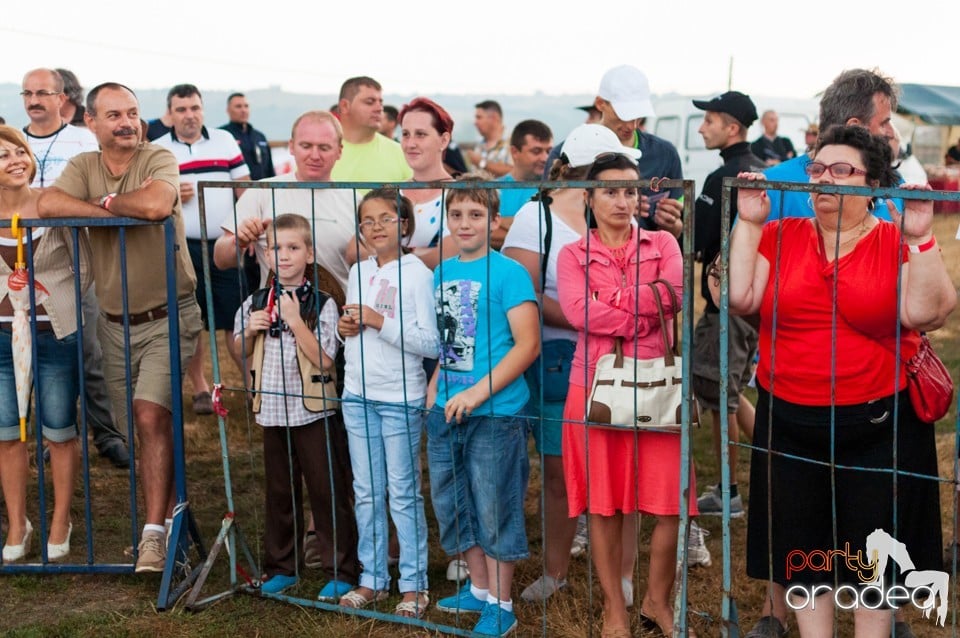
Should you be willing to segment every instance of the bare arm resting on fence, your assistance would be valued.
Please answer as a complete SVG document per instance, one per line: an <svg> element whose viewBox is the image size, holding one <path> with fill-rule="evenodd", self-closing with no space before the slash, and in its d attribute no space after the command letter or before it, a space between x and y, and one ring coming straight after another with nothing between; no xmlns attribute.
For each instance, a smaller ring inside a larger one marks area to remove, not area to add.
<svg viewBox="0 0 960 638"><path fill-rule="evenodd" d="M925 331L934 330L942 326L956 305L957 295L938 248L935 246L922 252L909 252L909 261L901 266L902 279L900 320L905 327ZM917 249L933 239L933 201L904 199L905 217L899 214L893 202L888 198L887 205L894 223L902 227L904 243ZM906 185L902 187L913 190L930 190L929 185Z"/></svg>
<svg viewBox="0 0 960 638"><path fill-rule="evenodd" d="M230 230L224 229L223 235L217 239L214 245L214 264L220 269L237 268L239 261L237 251L237 243L241 250L245 250L250 246L256 243L265 232L271 220L264 220L254 217L241 220L238 224L236 234Z"/></svg>
<svg viewBox="0 0 960 638"><path fill-rule="evenodd" d="M127 193L116 194L110 200L107 208L102 207L99 202L105 193L82 199L73 196L55 186L45 190L38 204L40 217L127 217L155 221L163 220L172 215L177 196L177 192L167 181L148 179L137 189ZM69 165L65 173L70 170Z"/></svg>

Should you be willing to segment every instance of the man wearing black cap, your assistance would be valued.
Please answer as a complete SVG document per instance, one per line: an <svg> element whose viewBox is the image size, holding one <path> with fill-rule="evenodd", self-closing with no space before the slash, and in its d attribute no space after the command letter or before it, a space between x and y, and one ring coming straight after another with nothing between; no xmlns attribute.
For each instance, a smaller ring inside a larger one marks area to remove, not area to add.
<svg viewBox="0 0 960 638"><path fill-rule="evenodd" d="M700 195L695 204L695 249L703 264L701 294L706 300L705 312L698 321L694 335L693 390L703 408L711 411L715 452L720 462L720 371L719 352L720 332L719 310L712 300L708 283L708 274L712 261L720 251L722 182L725 177L734 177L742 171L758 171L764 168L764 162L753 154L746 140L748 127L757 119L756 108L749 97L732 90L708 101L693 100L694 106L706 112L699 130L707 149L719 149L724 164L706 178ZM752 440L753 407L740 393L751 377L751 368L757 345L757 331L742 318L731 316L729 322L728 396L725 407L729 416L729 435L731 443L739 441L739 428ZM721 515L723 508L718 484L708 487L698 500L700 515ZM731 475L731 516L738 517L744 513L742 500L737 490L737 446L732 443L729 447ZM737 211L735 190L731 202L731 222Z"/></svg>

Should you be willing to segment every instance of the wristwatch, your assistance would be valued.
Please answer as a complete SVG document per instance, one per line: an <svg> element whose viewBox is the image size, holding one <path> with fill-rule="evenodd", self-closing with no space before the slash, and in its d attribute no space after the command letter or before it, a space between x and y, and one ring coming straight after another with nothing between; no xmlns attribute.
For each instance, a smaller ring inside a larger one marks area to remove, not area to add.
<svg viewBox="0 0 960 638"><path fill-rule="evenodd" d="M101 197L99 201L99 206L104 209L109 211L109 206L112 200L116 197L117 193L109 193Z"/></svg>

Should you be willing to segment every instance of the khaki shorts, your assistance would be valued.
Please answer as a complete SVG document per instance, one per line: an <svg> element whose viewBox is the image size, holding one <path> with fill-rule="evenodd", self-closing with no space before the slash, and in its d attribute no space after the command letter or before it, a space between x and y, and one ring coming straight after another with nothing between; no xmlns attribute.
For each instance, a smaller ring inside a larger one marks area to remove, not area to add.
<svg viewBox="0 0 960 638"><path fill-rule="evenodd" d="M694 333L692 372L692 388L703 409L719 411L720 399L720 315L712 313L705 313L697 323ZM757 332L740 317L730 316L728 326L728 381L727 414L736 413L739 404L739 395L752 377L752 366L757 350Z"/></svg>
<svg viewBox="0 0 960 638"><path fill-rule="evenodd" d="M125 354L123 324L112 322L101 316L98 322L98 334L103 352L103 368L105 380L109 391L116 422L124 428L127 421L127 408L128 388L132 389L132 399L152 402L172 411L172 395L169 328L167 317L130 327L130 341L129 348L131 379L127 384L125 368ZM179 319L181 370L180 383L194 353L201 328L200 309L192 296L179 300Z"/></svg>

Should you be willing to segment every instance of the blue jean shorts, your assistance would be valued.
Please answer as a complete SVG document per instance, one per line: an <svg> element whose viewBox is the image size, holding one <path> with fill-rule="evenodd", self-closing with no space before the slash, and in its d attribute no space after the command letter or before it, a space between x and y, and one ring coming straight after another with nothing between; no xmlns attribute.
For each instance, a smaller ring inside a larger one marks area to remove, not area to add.
<svg viewBox="0 0 960 638"><path fill-rule="evenodd" d="M80 366L78 362L77 337L76 332L58 340L52 330L38 331L34 346L38 353L39 368L33 369L34 395L40 402L38 416L41 423L43 437L53 442L66 442L77 437L77 406ZM0 403L0 440L5 441L19 440L19 416L11 341L12 333L8 324L0 328L0 396L5 397ZM35 403L31 399L30 408Z"/></svg>
<svg viewBox="0 0 960 638"><path fill-rule="evenodd" d="M525 526L524 501L529 475L529 461L526 447L527 419L525 415L506 417L469 417L462 423L447 423L442 408L433 408L427 417L428 455L432 502L439 525L441 547L450 556L478 546L490 557L499 561L512 562L529 557Z"/></svg>

